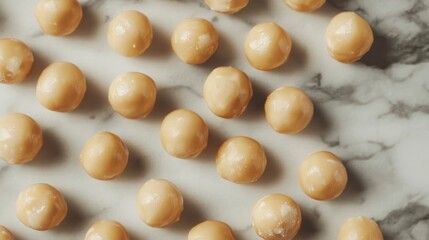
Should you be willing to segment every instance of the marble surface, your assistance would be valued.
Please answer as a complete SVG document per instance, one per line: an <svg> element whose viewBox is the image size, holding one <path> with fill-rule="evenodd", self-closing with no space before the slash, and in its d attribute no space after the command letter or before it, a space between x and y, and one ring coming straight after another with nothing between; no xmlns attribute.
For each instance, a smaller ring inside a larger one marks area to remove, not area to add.
<svg viewBox="0 0 429 240"><path fill-rule="evenodd" d="M2 0L0 4L0 37L13 37L25 41L34 51L35 63L29 78L21 84L0 86L0 116L10 112L23 112L37 120L44 129L45 144L37 158L29 164L12 166L0 160L0 224L8 227L19 239L82 239L89 226L98 219L114 219L124 224L133 239L184 239L192 226L206 219L219 219L231 225L238 240L258 239L251 226L251 209L258 199L267 194L277 192L288 194L298 202L303 212L303 226L296 239L316 240L335 239L340 225L347 217L361 215L371 217L379 223L386 240L429 240L429 78L429 0L331 0L320 10L307 14L294 12L279 0L252 0L246 9L234 15L224 15L210 11L200 0L82 0L84 19L77 31L69 37L52 37L41 33L33 17L36 1ZM213 116L202 99L202 88L205 78L212 69L223 65L231 65L242 69L252 78L255 95L243 116L234 120L226 120ZM88 91L81 106L72 113L55 113L44 108L36 101L35 88L38 75L49 63L61 60L73 62L81 68L88 80ZM223 180L217 175L213 159L218 145L228 136L245 135L259 140L265 147L268 157L268 169L258 183L247 185L238 185ZM325 49L323 35L330 18L344 10L356 11L369 21L375 31L375 44L369 54L359 63L347 65L336 62L329 57ZM311 153L320 150L331 150L345 161L350 180L344 194L334 201L321 202L310 199L300 190L297 179L297 169L301 160ZM209 146L197 160L174 159L162 149L159 138L159 129L162 118L170 111L180 107L188 108L200 114L208 123L210 130ZM19 192L28 185L38 182L48 182L63 192L69 205L69 213L62 225L53 230L40 232L26 228L15 216L15 201ZM306 90L316 104L315 118L304 132L291 136L276 134L264 120L263 106L266 96L274 89L282 86L299 86ZM112 111L107 101L107 89L114 76L129 71L140 71L153 77L158 87L158 99L154 111L147 119L127 120ZM178 186L185 198L185 209L180 222L165 229L150 228L140 221L136 209L136 195L140 186L149 178L167 178ZM293 48L289 62L275 71L263 72L251 68L243 56L242 45L247 33L254 24L274 20L292 34ZM113 181L97 181L89 177L79 166L79 154L85 141L100 130L112 131L123 138L130 150L130 162L123 175ZM169 35L180 20L189 17L201 17L211 20L220 34L220 49L209 62L198 66L185 65L175 56L169 45ZM151 19L154 29L154 41L148 52L137 58L124 58L115 53L107 46L106 33L108 21L122 10L139 9Z"/></svg>

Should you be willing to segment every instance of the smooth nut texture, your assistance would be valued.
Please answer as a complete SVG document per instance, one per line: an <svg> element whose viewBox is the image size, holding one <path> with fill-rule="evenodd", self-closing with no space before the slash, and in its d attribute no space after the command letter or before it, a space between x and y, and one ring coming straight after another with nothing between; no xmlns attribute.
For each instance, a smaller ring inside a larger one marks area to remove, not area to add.
<svg viewBox="0 0 429 240"><path fill-rule="evenodd" d="M233 14L239 11L247 6L249 2L249 0L205 0L205 2L209 7L211 10L223 13Z"/></svg>
<svg viewBox="0 0 429 240"><path fill-rule="evenodd" d="M301 188L305 194L314 199L319 200L329 200L337 198L344 190L347 184L347 172L341 160L333 154L325 151L317 152L307 157L302 163L299 170L299 181Z"/></svg>
<svg viewBox="0 0 429 240"><path fill-rule="evenodd" d="M301 218L301 212L299 207L293 199L283 194L273 194L266 196L259 200L254 207L252 213L252 224L257 234L262 238L266 240L290 240L294 238L300 229L302 219Z"/></svg>
<svg viewBox="0 0 429 240"><path fill-rule="evenodd" d="M127 240L129 239L129 235L126 229L118 222L110 220L100 220L93 224L87 232L85 236L84 240Z"/></svg>
<svg viewBox="0 0 429 240"><path fill-rule="evenodd" d="M267 121L274 130L280 133L287 134L293 134L302 131L310 122L314 113L314 108L313 103L309 97L301 89L293 87L281 87L272 92L268 97L265 103L265 116Z"/></svg>
<svg viewBox="0 0 429 240"><path fill-rule="evenodd" d="M374 40L372 30L367 21L355 13L353 12L342 12L335 16L330 22L326 30L325 37L328 51L332 58L340 62L349 63L357 61L370 50Z"/></svg>
<svg viewBox="0 0 429 240"><path fill-rule="evenodd" d="M278 25L275 23L270 22L268 23L262 23L253 27L248 34L244 44L244 49L245 55L248 61L254 68L265 71L274 69L285 63L291 51L292 45L291 39L288 33Z"/></svg>
<svg viewBox="0 0 429 240"><path fill-rule="evenodd" d="M24 43L19 40L10 38L4 38L0 40L0 83L12 84L22 82L26 78L32 67L34 59L31 49Z"/></svg>
<svg viewBox="0 0 429 240"><path fill-rule="evenodd" d="M142 54L148 49L152 42L153 36L153 32L151 24L147 16L138 11L132 10L123 12L113 19L110 23L108 29L108 35L107 33L108 42L111 48L118 53L124 56L131 57L137 56Z"/></svg>
<svg viewBox="0 0 429 240"><path fill-rule="evenodd" d="M325 0L284 0L285 3L291 8L297 11L304 12L309 12L314 11L320 8L325 2Z"/></svg>
<svg viewBox="0 0 429 240"><path fill-rule="evenodd" d="M122 140L116 135L110 132L100 132L89 139L86 143L80 155L80 163L84 170L92 177L99 180L110 180L120 175L124 170L128 162L129 152Z"/></svg>
<svg viewBox="0 0 429 240"><path fill-rule="evenodd" d="M173 32L171 38L171 43L173 50L180 59L184 62L190 64L200 64L206 62L216 51L218 47L218 34L216 30L212 24L208 21L204 19L196 18L193 18L184 20L180 23L176 27Z"/></svg>
<svg viewBox="0 0 429 240"><path fill-rule="evenodd" d="M251 83L248 77L244 72L232 67L218 67L210 73L204 85L204 98L210 110L216 115L223 118L234 118L240 116L245 110L253 94L253 91Z"/></svg>
<svg viewBox="0 0 429 240"><path fill-rule="evenodd" d="M5 227L1 225L0 226L0 240L14 240L14 237L12 233Z"/></svg>
<svg viewBox="0 0 429 240"><path fill-rule="evenodd" d="M67 204L62 194L56 189L49 184L39 183L30 186L21 192L18 197L16 204L16 211L18 219L25 225L36 230L46 230L51 229L59 225L63 221L67 214Z"/></svg>
<svg viewBox="0 0 429 240"><path fill-rule="evenodd" d="M230 138L221 145L217 153L216 158L217 171L222 178L237 183L251 183L256 181L261 177L265 170L267 162L266 156L262 145L254 139L247 137L240 136Z"/></svg>
<svg viewBox="0 0 429 240"><path fill-rule="evenodd" d="M155 104L157 92L155 82L148 76L144 74L136 72L128 72L115 78L111 84L109 89L108 100L114 110L122 116L130 119L143 118L147 116L152 110Z"/></svg>
<svg viewBox="0 0 429 240"><path fill-rule="evenodd" d="M161 142L166 152L175 157L179 158L188 159L197 157L207 147L208 139L208 128L205 122L198 114L186 109L178 109L168 114L162 122L160 132Z"/></svg>
<svg viewBox="0 0 429 240"><path fill-rule="evenodd" d="M183 208L183 198L176 186L167 180L159 179L150 179L141 187L138 193L138 198L137 202L140 219L151 227L165 227L179 221Z"/></svg>
<svg viewBox="0 0 429 240"><path fill-rule="evenodd" d="M40 103L49 110L61 112L70 112L78 107L83 99L86 92L86 81L85 77L79 68L74 64L66 62L57 62L51 64L43 70L37 82L36 93L37 98Z"/></svg>
<svg viewBox="0 0 429 240"><path fill-rule="evenodd" d="M345 223L341 227L338 234L338 240L383 240L383 236L381 231L377 223L372 220L368 218L359 216L360 217L354 217L347 219Z"/></svg>
<svg viewBox="0 0 429 240"><path fill-rule="evenodd" d="M30 117L24 114L18 113L12 113L0 118L0 158L11 164L22 164L33 160L40 150L43 144L43 135L42 130L38 123Z"/></svg>
<svg viewBox="0 0 429 240"><path fill-rule="evenodd" d="M61 36L70 34L74 32L80 24L83 14L82 8L77 0L40 0L36 7L34 14L37 22L39 25L42 31L50 35Z"/></svg>
<svg viewBox="0 0 429 240"><path fill-rule="evenodd" d="M205 221L193 227L190 231L188 235L188 240L233 240L235 239L232 232L231 228L225 223L218 221L212 220L208 220L210 221Z"/></svg>

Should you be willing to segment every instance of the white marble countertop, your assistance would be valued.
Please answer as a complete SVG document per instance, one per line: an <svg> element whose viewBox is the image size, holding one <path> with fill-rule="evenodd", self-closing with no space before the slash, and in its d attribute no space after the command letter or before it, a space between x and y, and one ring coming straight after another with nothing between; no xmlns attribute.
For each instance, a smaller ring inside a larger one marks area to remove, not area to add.
<svg viewBox="0 0 429 240"><path fill-rule="evenodd" d="M41 152L33 162L23 165L9 165L0 160L0 224L8 227L19 239L82 239L89 226L98 219L113 219L122 223L129 231L132 239L184 239L192 226L206 219L218 219L228 223L239 240L258 239L251 226L251 209L258 199L267 194L277 192L288 194L298 202L303 212L303 225L297 239L316 240L335 239L340 225L347 217L359 215L369 216L378 222L386 239L403 240L429 240L429 78L429 0L331 0L320 10L307 14L294 12L279 0L252 0L247 8L235 15L224 15L210 11L200 0L94 0L80 1L84 7L84 19L77 31L68 37L53 37L41 33L32 14L37 1L1 0L0 5L0 37L15 37L27 43L35 53L35 63L28 79L21 84L0 86L0 116L10 112L20 112L30 115L43 126L45 142ZM202 99L202 85L213 67L231 65L240 68L250 76L254 87L254 96L244 116L233 120L220 119L210 112ZM82 105L75 111L68 113L50 112L36 101L35 88L38 75L49 63L60 60L69 61L79 66L87 77L88 90ZM358 63L347 65L332 60L325 50L323 35L328 22L337 13L344 10L356 11L369 21L375 32L375 44L368 56ZM255 138L264 145L268 155L267 170L259 182L248 185L239 185L223 180L217 175L214 157L217 147L226 137L244 135ZM170 111L180 107L188 108L200 114L208 124L210 131L209 146L200 158L193 160L182 160L171 157L162 149L159 138L159 129L162 118ZM349 174L349 183L343 195L334 201L321 202L310 199L301 190L297 182L298 165L308 154L321 150L331 150L343 159ZM297 135L289 136L275 133L264 120L263 104L268 93L280 86L300 86L309 93L316 105L315 117L307 129ZM57 229L41 232L30 229L19 222L15 213L15 203L18 193L28 185L45 181L62 191L69 205L69 215ZM165 178L176 184L185 196L185 210L179 223L164 229L149 228L137 217L136 196L139 188L149 178ZM158 87L158 99L154 110L148 118L140 120L127 120L114 113L107 101L107 89L114 77L128 71L140 71L153 77ZM273 20L290 32L293 40L293 47L289 62L277 70L264 72L251 68L245 59L242 48L245 36L254 24ZM119 135L130 149L130 162L123 175L113 181L98 181L89 177L80 167L79 155L85 141L100 130L111 131ZM179 21L189 17L203 17L213 22L220 35L220 48L208 63L197 66L186 65L177 58L169 46L170 33ZM126 58L118 55L108 47L106 35L108 21L122 10L139 9L151 19L154 29L154 41L148 52L137 58Z"/></svg>

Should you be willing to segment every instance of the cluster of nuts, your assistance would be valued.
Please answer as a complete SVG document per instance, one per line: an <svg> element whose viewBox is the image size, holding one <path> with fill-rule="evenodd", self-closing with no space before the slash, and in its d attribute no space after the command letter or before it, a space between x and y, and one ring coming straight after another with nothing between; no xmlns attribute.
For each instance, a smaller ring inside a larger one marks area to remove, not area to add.
<svg viewBox="0 0 429 240"><path fill-rule="evenodd" d="M76 65L66 62L54 62L44 69L37 82L36 93L38 101L49 110L61 112L71 112L79 106L86 92L86 77ZM209 74L204 85L203 95L209 109L220 118L237 118L244 112L253 94L251 82L247 74L233 67L218 67ZM236 136L228 139L219 147L216 156L217 171L222 178L235 183L243 184L255 182L263 175L268 161L263 147L257 140L243 136ZM203 119L196 113L187 109L178 109L168 114L161 123L160 136L162 145L166 152L174 157L186 159L197 158L207 146L209 130ZM262 238L270 240L293 239L299 231L302 221L300 208L292 198L283 194L270 194L258 201L252 210L252 224L257 234ZM337 198L345 189L347 182L347 172L341 160L331 152L321 151L310 155L301 164L299 171L299 184L306 195L317 200L331 200ZM58 226L67 215L67 203L61 193L51 185L42 183L29 186L19 194L16 204L17 218L28 227L38 230L47 230ZM304 91L295 87L282 87L272 92L267 98L265 104L265 118L274 131L285 134L295 134L307 127L313 116L314 108L312 100ZM370 49L373 39L371 28L366 21L355 13L345 12L339 14L332 19L326 30L326 41L329 54L336 60L346 63L357 61ZM34 159L43 145L43 135L41 127L29 116L19 113L12 113L0 118L0 157L10 164L24 164ZM163 179L151 179L143 184L137 195L138 212L142 221L151 227L166 227L178 221L183 210L184 200L179 190L173 183ZM143 73L129 72L115 78L110 85L108 99L111 106L118 114L128 119L144 118L151 112L155 104L157 93L155 81ZM89 139L83 147L80 156L81 167L92 177L99 180L110 180L120 175L127 166L129 150L119 136L109 132L101 132ZM259 70L272 70L287 62L292 46L291 38L288 33L275 22L257 24L250 31L244 44L244 53L250 65ZM190 64L203 64L218 50L218 33L212 24L204 19L193 18L182 21L174 30L171 37L171 47L183 62ZM145 52L151 44L153 36L152 24L143 13L136 11L125 11L110 21L107 37L110 47L119 54L130 57L137 56ZM40 0L35 11L35 17L42 31L48 34L60 36L70 34L77 29L82 17L82 8L76 0ZM0 38L0 83L17 83L23 81L31 69L34 59L31 50L21 40ZM338 239L384 239L375 221L362 217L355 217L346 221L339 231ZM210 220L199 224L190 230L188 239L234 240L232 230L226 223ZM92 225L85 236L85 240L106 239L129 239L127 231L120 223L109 220L101 220ZM204 0L213 11L231 14L245 8L249 0ZM314 11L322 6L326 0L284 0L292 9L305 12ZM0 225L0 238L10 240L14 236L5 228Z"/></svg>

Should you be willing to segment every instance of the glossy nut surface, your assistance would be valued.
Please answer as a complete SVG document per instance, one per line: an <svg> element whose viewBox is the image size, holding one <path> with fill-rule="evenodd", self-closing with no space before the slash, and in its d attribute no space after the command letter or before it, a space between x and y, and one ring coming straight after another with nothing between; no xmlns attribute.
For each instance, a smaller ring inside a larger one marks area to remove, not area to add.
<svg viewBox="0 0 429 240"><path fill-rule="evenodd" d="M233 14L239 11L247 6L249 2L249 0L205 0L205 2L209 7L211 10L223 13Z"/></svg>
<svg viewBox="0 0 429 240"><path fill-rule="evenodd" d="M190 64L200 64L206 62L216 51L218 47L218 34L216 30L212 24L208 21L204 19L198 18L193 18L189 19L186 19L177 25L172 34L171 39L171 44L174 51L179 58L184 62Z"/></svg>
<svg viewBox="0 0 429 240"><path fill-rule="evenodd" d="M244 52L248 61L254 68L265 71L274 69L285 63L290 53L292 46L292 42L288 33L276 23L269 22L259 24L253 27L248 34L244 44Z"/></svg>
<svg viewBox="0 0 429 240"><path fill-rule="evenodd" d="M265 103L265 116L267 121L274 130L280 133L287 134L293 134L302 131L310 122L313 116L314 110L313 102L301 89L293 87L283 87L275 90L269 95Z"/></svg>
<svg viewBox="0 0 429 240"><path fill-rule="evenodd" d="M123 12L113 19L110 23L108 28L108 32L107 36L110 47L116 52L124 56L131 57L137 56L142 54L148 49L152 42L153 36L153 32L151 24L147 16L140 12L133 10Z"/></svg>
<svg viewBox="0 0 429 240"><path fill-rule="evenodd" d="M297 11L304 12L309 12L314 11L320 8L325 2L325 0L284 0L285 3L291 8Z"/></svg>
<svg viewBox="0 0 429 240"><path fill-rule="evenodd" d="M216 115L223 118L232 118L239 117L245 110L253 94L253 91L251 83L248 77L244 72L232 67L218 67L211 72L205 82L203 92L205 101L212 112Z"/></svg>
<svg viewBox="0 0 429 240"><path fill-rule="evenodd" d="M80 23L83 15L82 7L77 0L40 0L37 5L34 13L36 20L40 27L42 31L50 35L60 36L72 34L76 30Z"/></svg>
<svg viewBox="0 0 429 240"><path fill-rule="evenodd" d="M267 162L266 156L262 145L252 138L239 136L230 138L221 145L217 153L216 158L217 171L222 178L237 183L251 183L256 181L261 177L265 170Z"/></svg>
<svg viewBox="0 0 429 240"><path fill-rule="evenodd" d="M205 221L193 227L190 231L188 235L188 240L233 240L235 239L232 232L231 228L225 223L218 221L212 220L208 220L210 221Z"/></svg>
<svg viewBox="0 0 429 240"><path fill-rule="evenodd" d="M4 38L0 40L0 83L12 84L22 82L26 78L32 67L34 59L31 49L24 43L19 40L10 38Z"/></svg>
<svg viewBox="0 0 429 240"><path fill-rule="evenodd" d="M341 160L333 154L325 151L321 151L310 155L302 162L299 171L299 181L301 188L305 194L314 199L319 200L329 200L337 198L344 190L347 184L347 172Z"/></svg>
<svg viewBox="0 0 429 240"><path fill-rule="evenodd" d="M168 114L162 122L160 132L161 142L166 152L175 157L179 158L188 159L197 157L207 147L208 139L208 128L205 122L198 114L186 109L178 109Z"/></svg>
<svg viewBox="0 0 429 240"><path fill-rule="evenodd" d="M138 193L138 197L137 202L140 219L148 225L152 227L165 227L179 221L183 208L183 198L176 186L167 180L159 179L150 179L141 187Z"/></svg>
<svg viewBox="0 0 429 240"><path fill-rule="evenodd" d="M36 230L46 230L51 229L59 225L63 221L67 214L67 204L62 194L56 189L49 184L39 183L30 186L21 192L18 197L16 204L16 211L18 219L25 225Z"/></svg>
<svg viewBox="0 0 429 240"><path fill-rule="evenodd" d="M365 217L357 216L359 217L354 217L347 219L340 229L338 235L338 240L383 240L383 236L381 231L377 223L370 219Z"/></svg>
<svg viewBox="0 0 429 240"><path fill-rule="evenodd" d="M262 238L266 240L290 240L294 238L300 229L302 219L301 218L301 212L299 207L293 199L283 194L273 194L266 196L259 200L254 207L252 213L252 224L257 234Z"/></svg>
<svg viewBox="0 0 429 240"><path fill-rule="evenodd" d="M70 112L78 107L83 99L86 92L86 80L81 70L74 64L66 62L57 62L51 64L43 70L37 82L36 93L37 98L40 103L49 110L61 112Z"/></svg>
<svg viewBox="0 0 429 240"><path fill-rule="evenodd" d="M155 104L157 92L155 82L148 76L144 74L136 72L129 72L119 76L114 79L109 88L108 100L114 110L125 118L133 119L146 117L152 110Z"/></svg>
<svg viewBox="0 0 429 240"><path fill-rule="evenodd" d="M372 29L366 20L353 12L342 12L335 16L330 22L325 33L325 40L327 45L327 49L331 57L340 62L349 63L357 61L363 57L370 49L374 41Z"/></svg>
<svg viewBox="0 0 429 240"><path fill-rule="evenodd" d="M127 231L124 227L123 225L118 222L110 220L100 220L93 224L87 232L85 236L84 240L128 240L129 236Z"/></svg>
<svg viewBox="0 0 429 240"><path fill-rule="evenodd" d="M5 227L1 225L0 226L0 240L14 240L14 237L12 233Z"/></svg>
<svg viewBox="0 0 429 240"><path fill-rule="evenodd" d="M92 177L99 180L110 180L120 175L124 170L127 165L129 156L129 151L121 139L116 135L110 132L100 132L89 139L86 143L80 155L80 163L84 170Z"/></svg>
<svg viewBox="0 0 429 240"><path fill-rule="evenodd" d="M30 117L24 114L18 113L12 113L0 118L0 158L11 164L21 164L29 162L33 160L40 150L43 144L43 135L42 130L38 123Z"/></svg>

